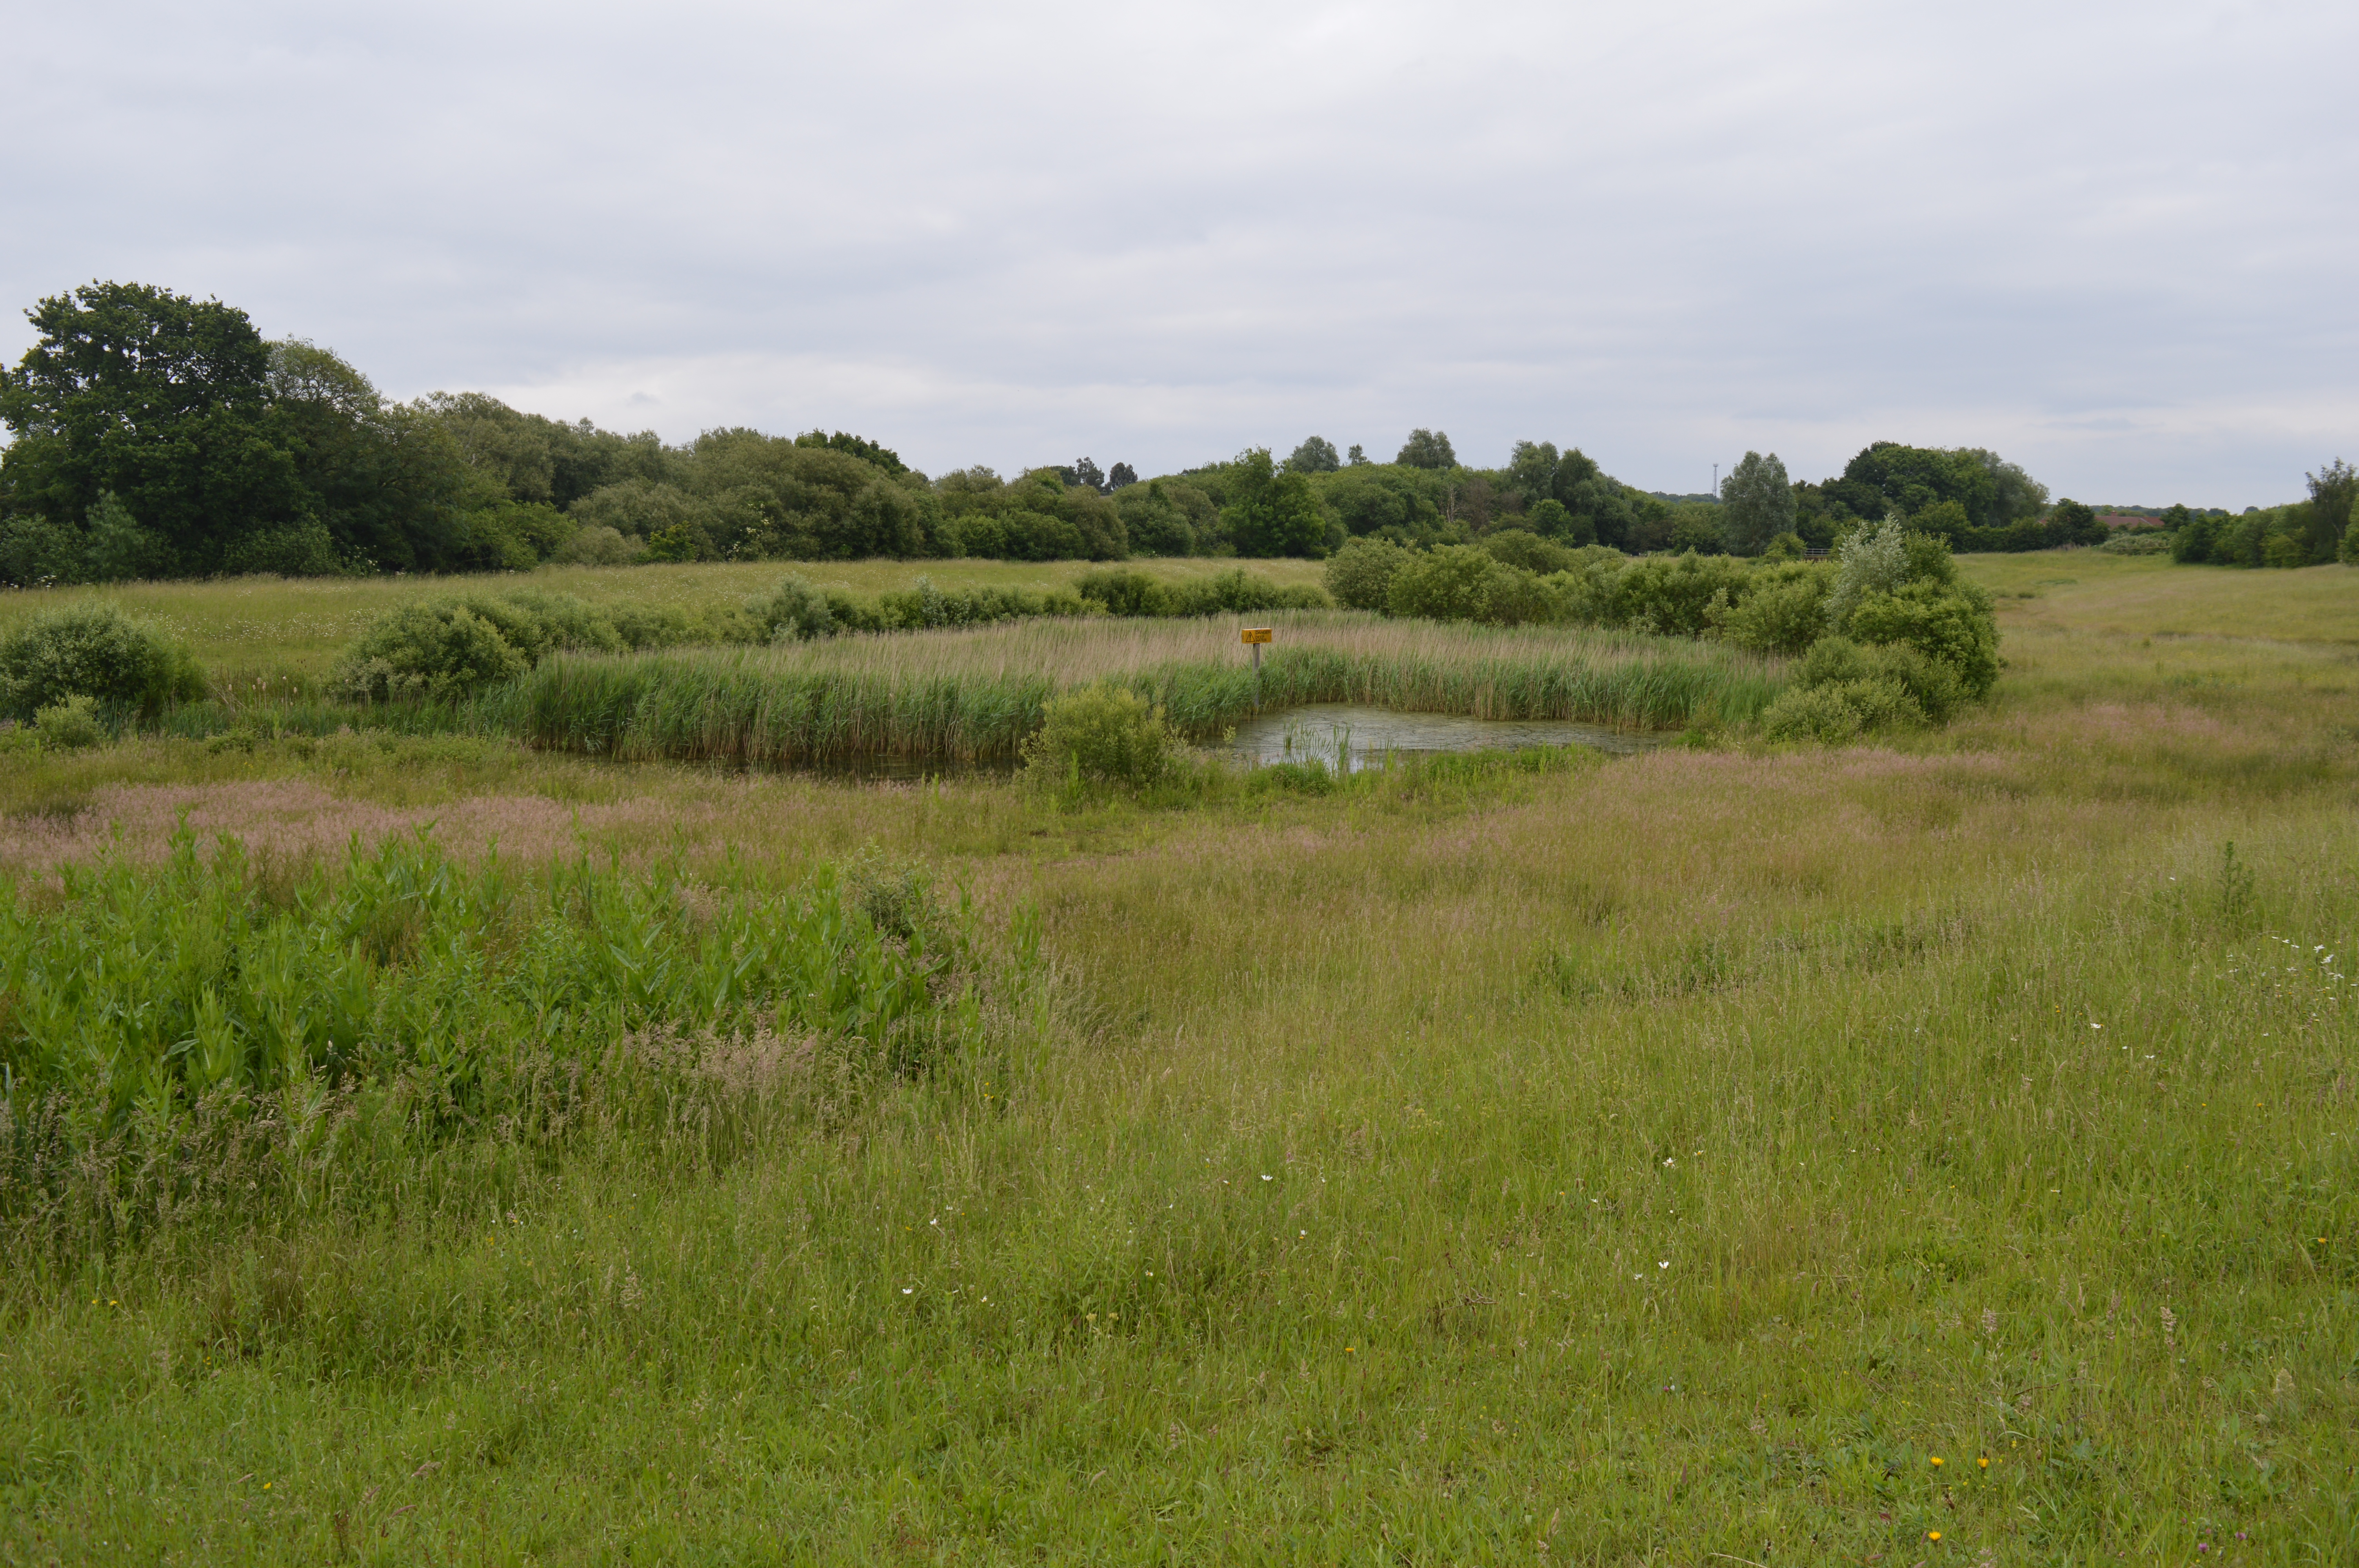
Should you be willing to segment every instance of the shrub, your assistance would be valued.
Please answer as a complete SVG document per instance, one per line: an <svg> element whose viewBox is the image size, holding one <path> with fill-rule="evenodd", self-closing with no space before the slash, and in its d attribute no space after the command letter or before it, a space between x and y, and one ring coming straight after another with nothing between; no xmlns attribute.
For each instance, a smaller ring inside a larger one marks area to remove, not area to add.
<svg viewBox="0 0 2359 1568"><path fill-rule="evenodd" d="M108 737L94 710L94 703L89 696L76 695L38 710L34 721L43 749L67 751L96 746Z"/></svg>
<svg viewBox="0 0 2359 1568"><path fill-rule="evenodd" d="M2122 531L2100 547L2103 552L2125 556L2139 556L2172 554L2176 546L2173 535L2159 530Z"/></svg>
<svg viewBox="0 0 2359 1568"><path fill-rule="evenodd" d="M550 563L593 566L615 566L632 564L640 558L646 545L636 536L625 535L610 524L592 524L582 526L549 555Z"/></svg>
<svg viewBox="0 0 2359 1568"><path fill-rule="evenodd" d="M449 699L470 695L488 686L525 674L536 662L507 638L495 620L478 612L488 605L454 600L420 601L389 612L371 626L340 662L332 684L338 694L356 700Z"/></svg>
<svg viewBox="0 0 2359 1568"><path fill-rule="evenodd" d="M1790 687L1763 712L1761 722L1765 738L1782 742L1812 741L1829 744L1840 744L1858 737L1862 728L1862 717L1835 687Z"/></svg>
<svg viewBox="0 0 2359 1568"><path fill-rule="evenodd" d="M1750 585L1754 568L1746 562L1724 556L1706 556L1690 552L1674 557L1655 557L1632 562L1614 576L1603 611L1607 623L1668 635L1699 635L1710 629L1710 613L1715 601L1727 602L1739 599Z"/></svg>
<svg viewBox="0 0 2359 1568"><path fill-rule="evenodd" d="M1388 608L1390 589L1394 577L1411 553L1391 541L1362 537L1350 538L1326 563L1322 571L1327 589L1337 604L1351 610L1383 611Z"/></svg>
<svg viewBox="0 0 2359 1568"><path fill-rule="evenodd" d="M1543 577L1572 568L1578 558L1573 549L1521 528L1506 528L1487 536L1481 546L1496 559Z"/></svg>
<svg viewBox="0 0 2359 1568"><path fill-rule="evenodd" d="M1169 590L1171 615L1186 617L1268 610L1332 608L1332 603L1325 590L1308 585L1283 587L1237 568L1212 578L1172 586Z"/></svg>
<svg viewBox="0 0 2359 1568"><path fill-rule="evenodd" d="M674 606L640 606L625 604L611 611L611 626L620 646L634 651L675 646L695 640L695 628L685 612Z"/></svg>
<svg viewBox="0 0 2359 1568"><path fill-rule="evenodd" d="M1109 614L1126 617L1161 616L1169 613L1170 597L1164 586L1145 573L1130 569L1103 568L1085 572L1074 580L1073 588L1082 599L1101 607Z"/></svg>
<svg viewBox="0 0 2359 1568"><path fill-rule="evenodd" d="M1392 614L1445 621L1464 620L1495 624L1527 624L1562 619L1564 596L1528 570L1505 564L1476 546L1445 546L1409 557L1397 569L1388 587L1387 606Z"/></svg>
<svg viewBox="0 0 2359 1568"><path fill-rule="evenodd" d="M1968 696L1976 698L1987 696L1997 676L1996 634L1987 599L1969 585L1919 581L1904 584L1895 591L1872 593L1859 602L1849 617L1849 631L1858 642L1904 645L1952 666Z"/></svg>
<svg viewBox="0 0 2359 1568"><path fill-rule="evenodd" d="M1157 783L1171 767L1173 746L1163 711L1135 692L1100 681L1050 699L1045 704L1043 727L1024 747L1027 775L1050 788L1089 783L1136 788Z"/></svg>
<svg viewBox="0 0 2359 1568"><path fill-rule="evenodd" d="M1826 632L1825 600L1832 584L1832 572L1821 566L1792 563L1757 568L1739 601L1733 603L1721 595L1706 609L1706 620L1723 640L1756 651L1790 654L1803 654Z"/></svg>
<svg viewBox="0 0 2359 1568"><path fill-rule="evenodd" d="M1839 632L1844 629L1853 608L1868 593L1893 590L1910 579L1912 570L1905 529L1897 521L1888 520L1882 524L1861 528L1839 543L1835 555L1837 576L1826 607L1831 626Z"/></svg>
<svg viewBox="0 0 2359 1568"><path fill-rule="evenodd" d="M151 716L170 701L193 699L204 694L203 676L184 648L154 624L135 619L110 602L86 601L30 616L0 637L0 715L22 720L75 697L88 697L103 708Z"/></svg>
<svg viewBox="0 0 2359 1568"><path fill-rule="evenodd" d="M784 578L766 599L750 601L747 606L765 642L791 642L832 635L837 628L827 597L797 574Z"/></svg>
<svg viewBox="0 0 2359 1568"><path fill-rule="evenodd" d="M1962 679L1954 667L1907 645L1864 647L1844 637L1828 636L1812 645L1796 674L1797 686L1808 689L1825 687L1847 688L1865 683L1885 683L1907 695L1914 711L1904 718L1945 724L1967 698Z"/></svg>

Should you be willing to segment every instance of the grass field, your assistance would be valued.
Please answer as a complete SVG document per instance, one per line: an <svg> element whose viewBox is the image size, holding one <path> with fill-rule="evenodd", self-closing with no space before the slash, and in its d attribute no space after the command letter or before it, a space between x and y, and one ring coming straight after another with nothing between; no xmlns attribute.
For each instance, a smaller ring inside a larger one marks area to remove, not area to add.
<svg viewBox="0 0 2359 1568"><path fill-rule="evenodd" d="M773 888L858 855L922 863L969 892L984 962L1020 966L1037 936L1040 980L978 1052L922 1076L711 1077L673 1113L548 1140L489 1124L389 1164L362 1203L256 1168L269 1204L147 1224L129 1248L13 1245L0 1295L0 1560L444 1562L2336 1563L2359 1559L2359 1100L2349 974L2359 931L2359 573L2199 570L2077 552L1965 562L2000 598L2006 670L1992 703L1946 730L1883 747L1473 758L1158 811L1112 799L1073 810L988 777L883 785L537 753L485 738L354 736L227 748L148 738L0 775L0 855L42 910L59 867L110 856L161 865L176 826L243 833L255 860L295 867L427 822L461 860L592 860L716 890ZM711 1107L735 1094L759 1135L716 1136Z"/></svg>
<svg viewBox="0 0 2359 1568"><path fill-rule="evenodd" d="M975 586L1039 589L1064 586L1098 565L1090 562L879 561L666 565L622 568L545 568L533 572L453 579L430 577L332 579L229 579L212 581L131 584L106 588L0 591L0 623L54 604L98 594L166 624L186 642L221 689L303 695L314 690L346 644L383 611L402 603L465 587L495 591L514 588L574 594L593 603L629 602L695 611L766 593L790 571L823 589L842 588L864 599L908 587L922 574L945 589ZM1237 568L1236 560L1187 557L1125 563L1164 581L1180 582ZM1250 562L1253 574L1284 584L1319 582L1321 568L1315 561Z"/></svg>

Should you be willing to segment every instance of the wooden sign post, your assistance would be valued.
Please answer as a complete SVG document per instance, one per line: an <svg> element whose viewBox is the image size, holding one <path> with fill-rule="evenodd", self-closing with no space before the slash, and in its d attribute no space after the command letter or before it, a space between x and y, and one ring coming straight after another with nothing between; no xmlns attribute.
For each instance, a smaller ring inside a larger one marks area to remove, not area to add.
<svg viewBox="0 0 2359 1568"><path fill-rule="evenodd" d="M1272 631L1268 628L1243 628L1241 634L1242 642L1252 648L1255 680L1255 705L1258 707L1260 692L1261 654L1262 645L1272 643Z"/></svg>

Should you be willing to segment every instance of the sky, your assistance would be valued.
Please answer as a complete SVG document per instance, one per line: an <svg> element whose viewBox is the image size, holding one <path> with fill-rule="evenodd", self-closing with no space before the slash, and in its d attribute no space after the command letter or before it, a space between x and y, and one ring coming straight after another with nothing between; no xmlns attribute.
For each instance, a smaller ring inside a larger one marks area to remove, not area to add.
<svg viewBox="0 0 2359 1568"><path fill-rule="evenodd" d="M1460 4L544 5L0 4L0 356L12 364L33 340L20 309L92 278L149 283L244 308L265 333L331 346L395 396L477 389L537 412L684 440L716 426L854 430L929 471L1093 460L1163 472L1316 434L1388 460L1413 426L1444 429L1467 463L1498 464L1521 438L1578 447L1642 489L1700 492L1747 450L1777 451L1796 478L1825 477L1870 440L1992 448L2079 500L2246 507L2299 497L2304 473L2359 446L2359 6L2343 4L1824 3Z"/></svg>

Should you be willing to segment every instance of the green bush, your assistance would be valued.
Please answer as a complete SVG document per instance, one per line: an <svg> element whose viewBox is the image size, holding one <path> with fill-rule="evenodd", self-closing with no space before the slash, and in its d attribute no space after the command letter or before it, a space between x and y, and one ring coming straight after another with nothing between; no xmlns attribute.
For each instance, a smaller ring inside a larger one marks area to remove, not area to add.
<svg viewBox="0 0 2359 1568"><path fill-rule="evenodd" d="M1722 596L1706 607L1705 621L1726 641L1756 651L1792 655L1806 652L1827 630L1826 600L1832 585L1832 571L1819 564L1783 562L1756 567L1740 600L1733 603Z"/></svg>
<svg viewBox="0 0 2359 1568"><path fill-rule="evenodd" d="M1837 687L1831 686L1811 687L1795 687L1783 693L1762 715L1761 723L1765 738L1778 742L1814 741L1828 744L1841 744L1859 737L1863 725L1862 716Z"/></svg>
<svg viewBox="0 0 2359 1568"><path fill-rule="evenodd" d="M1153 617L1169 614L1170 596L1163 585L1144 572L1121 568L1102 568L1085 572L1074 580L1073 588L1082 599L1103 609L1108 614L1124 617Z"/></svg>
<svg viewBox="0 0 2359 1568"><path fill-rule="evenodd" d="M185 649L158 627L125 614L117 605L102 601L85 601L31 615L0 636L0 717L30 720L38 710L80 697L90 698L103 708L150 717L169 702L191 700L204 695L203 676Z"/></svg>
<svg viewBox="0 0 2359 1568"><path fill-rule="evenodd" d="M1562 594L1528 570L1502 562L1482 548L1461 545L1412 555L1394 573L1387 590L1387 607L1392 615L1508 625L1546 622L1562 619L1565 605Z"/></svg>
<svg viewBox="0 0 2359 1568"><path fill-rule="evenodd" d="M1795 673L1799 688L1853 687L1866 683L1883 683L1907 695L1913 711L1901 716L1916 721L1947 723L1967 698L1963 682L1956 668L1905 644L1865 647L1844 637L1828 636L1813 644Z"/></svg>
<svg viewBox="0 0 2359 1568"><path fill-rule="evenodd" d="M1572 568L1578 558L1575 550L1522 528L1505 528L1485 537L1481 546L1496 559L1542 577Z"/></svg>
<svg viewBox="0 0 2359 1568"><path fill-rule="evenodd" d="M1710 613L1715 602L1737 601L1752 584L1755 568L1747 561L1723 555L1705 555L1690 552L1674 557L1651 557L1628 563L1613 579L1608 600L1602 608L1609 624L1667 635L1699 636L1711 628Z"/></svg>
<svg viewBox="0 0 2359 1568"><path fill-rule="evenodd" d="M410 699L449 699L471 695L487 687L525 674L537 662L503 635L499 623L481 612L484 604L447 600L418 602L391 611L372 625L338 664L331 687L338 695L355 700L380 702Z"/></svg>
<svg viewBox="0 0 2359 1568"><path fill-rule="evenodd" d="M783 578L768 597L747 603L762 640L774 643L802 641L833 634L837 626L827 596L797 574Z"/></svg>
<svg viewBox="0 0 2359 1568"><path fill-rule="evenodd" d="M1332 601L1321 589L1309 585L1281 586L1238 568L1211 578L1171 586L1168 591L1171 616L1189 617L1271 610L1332 608Z"/></svg>
<svg viewBox="0 0 2359 1568"><path fill-rule="evenodd" d="M1044 787L1058 788L1091 784L1138 788L1158 782L1174 764L1174 746L1163 712L1132 691L1101 682L1051 698L1045 704L1043 727L1024 747L1027 776Z"/></svg>
<svg viewBox="0 0 2359 1568"><path fill-rule="evenodd" d="M1849 617L1848 631L1861 643L1907 645L1953 668L1968 696L1977 699L1989 694L1998 673L1996 632L1987 596L1970 584L1921 581L1908 582L1891 592L1876 591L1861 600Z"/></svg>
<svg viewBox="0 0 2359 1568"><path fill-rule="evenodd" d="M1391 541L1356 536L1347 541L1325 564L1323 573L1327 590L1339 606L1351 610L1382 611L1388 609L1390 584L1402 565L1410 558L1410 552Z"/></svg>
<svg viewBox="0 0 2359 1568"><path fill-rule="evenodd" d="M76 695L36 711L35 724L40 744L44 750L71 751L98 745L107 739L107 732L95 712L93 700L87 696Z"/></svg>

